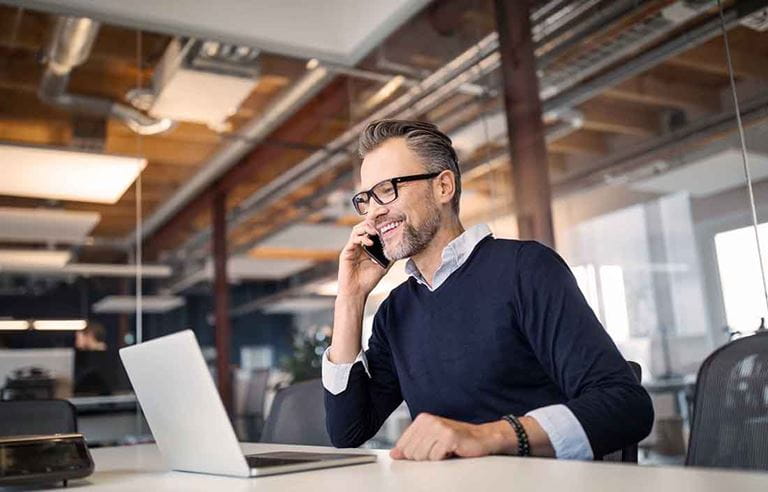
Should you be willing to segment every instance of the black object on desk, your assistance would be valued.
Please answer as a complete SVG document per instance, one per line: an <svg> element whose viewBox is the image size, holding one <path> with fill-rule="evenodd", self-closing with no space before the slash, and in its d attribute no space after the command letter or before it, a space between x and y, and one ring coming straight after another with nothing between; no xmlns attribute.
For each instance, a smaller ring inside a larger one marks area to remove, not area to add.
<svg viewBox="0 0 768 492"><path fill-rule="evenodd" d="M12 375L6 378L5 385L0 392L0 400L52 399L54 397L55 381L48 371L42 368L34 367L23 367L13 371Z"/></svg>
<svg viewBox="0 0 768 492"><path fill-rule="evenodd" d="M89 476L94 471L94 464L82 434L57 434L45 436L19 436L0 438L0 486L27 484L41 484L62 481L66 487L68 480L83 478Z"/></svg>

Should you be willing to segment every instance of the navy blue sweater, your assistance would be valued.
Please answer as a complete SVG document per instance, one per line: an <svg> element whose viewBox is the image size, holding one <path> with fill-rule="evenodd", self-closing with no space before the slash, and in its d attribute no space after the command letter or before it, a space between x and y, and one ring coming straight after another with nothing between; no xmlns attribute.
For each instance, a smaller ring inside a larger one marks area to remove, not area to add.
<svg viewBox="0 0 768 492"><path fill-rule="evenodd" d="M582 424L596 458L647 437L653 421L653 411L649 397L586 302L565 262L552 250L536 242L493 239L490 235L478 244L466 262L432 293L412 278L395 288L377 311L366 356L371 375L370 379L360 361L353 366L346 390L337 395L325 392L327 427L332 443L338 447L357 447L373 436L390 414L405 399L412 417L424 412L473 424L494 421L507 414L522 415L531 410L553 404L565 404Z"/></svg>

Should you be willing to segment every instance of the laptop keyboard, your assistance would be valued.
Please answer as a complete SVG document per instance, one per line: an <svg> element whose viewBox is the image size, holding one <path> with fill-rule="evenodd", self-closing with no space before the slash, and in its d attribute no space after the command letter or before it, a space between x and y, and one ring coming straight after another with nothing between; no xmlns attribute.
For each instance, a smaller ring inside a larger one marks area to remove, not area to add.
<svg viewBox="0 0 768 492"><path fill-rule="evenodd" d="M275 466L291 465L318 461L314 459L291 459L277 458L263 457L255 455L245 457L250 468L272 467Z"/></svg>

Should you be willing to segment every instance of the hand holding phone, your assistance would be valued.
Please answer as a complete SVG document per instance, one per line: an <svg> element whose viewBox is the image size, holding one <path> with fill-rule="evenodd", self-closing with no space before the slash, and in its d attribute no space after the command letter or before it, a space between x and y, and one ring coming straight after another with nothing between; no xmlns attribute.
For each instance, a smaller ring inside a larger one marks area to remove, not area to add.
<svg viewBox="0 0 768 492"><path fill-rule="evenodd" d="M363 248L370 258L380 266L386 270L390 264L390 260L385 256L383 246L381 239L379 235L368 236L374 244L370 246L364 244Z"/></svg>
<svg viewBox="0 0 768 492"><path fill-rule="evenodd" d="M338 295L348 297L367 297L386 273L390 263L384 255L383 247L375 227L368 221L363 221L354 227L347 243L341 253L339 260Z"/></svg>

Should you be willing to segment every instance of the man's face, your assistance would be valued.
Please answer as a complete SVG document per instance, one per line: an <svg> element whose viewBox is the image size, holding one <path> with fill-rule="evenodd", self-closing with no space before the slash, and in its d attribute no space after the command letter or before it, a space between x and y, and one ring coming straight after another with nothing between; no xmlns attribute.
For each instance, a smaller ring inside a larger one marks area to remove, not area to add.
<svg viewBox="0 0 768 492"><path fill-rule="evenodd" d="M432 180L421 180L398 184L398 199L385 205L378 204L374 199L370 200L367 218L376 228L383 243L385 256L391 261L413 256L424 250L436 233L441 223L440 210L432 190ZM393 138L386 141L376 149L365 156L361 168L361 188L367 190L383 180L404 176L422 174L426 172L418 157L408 148L403 138Z"/></svg>

